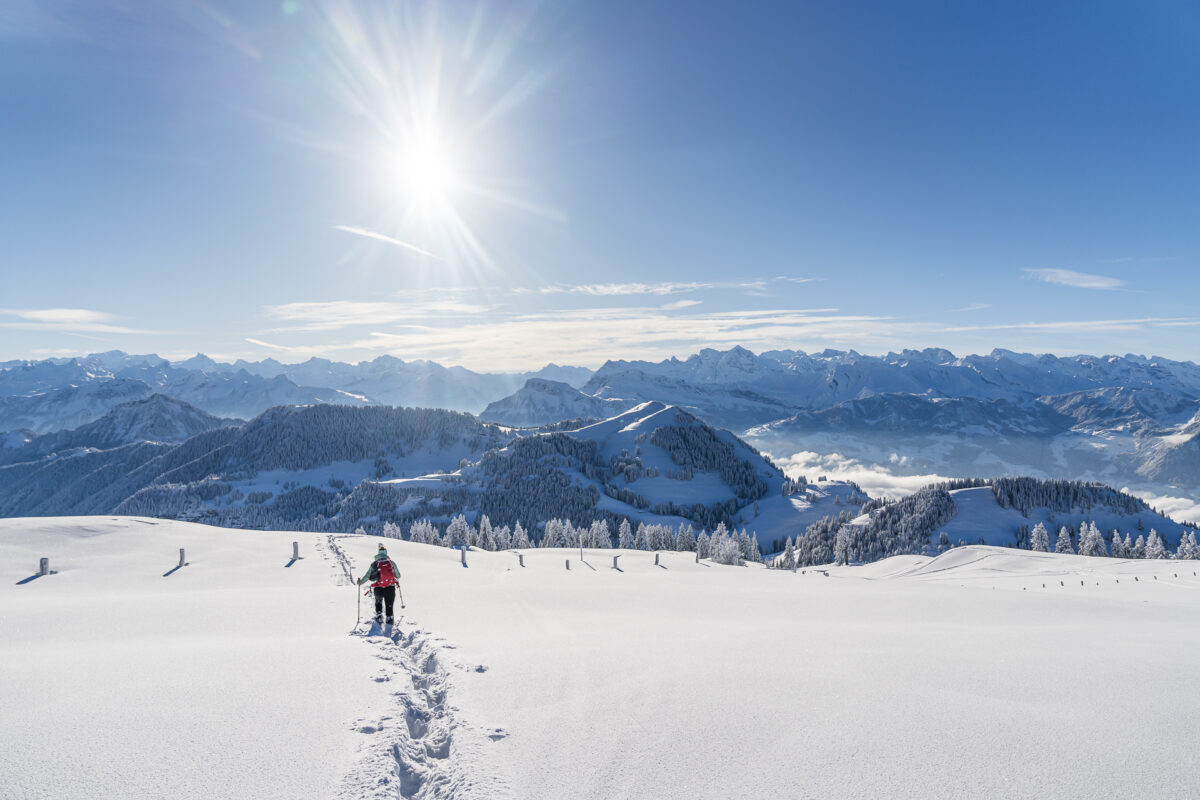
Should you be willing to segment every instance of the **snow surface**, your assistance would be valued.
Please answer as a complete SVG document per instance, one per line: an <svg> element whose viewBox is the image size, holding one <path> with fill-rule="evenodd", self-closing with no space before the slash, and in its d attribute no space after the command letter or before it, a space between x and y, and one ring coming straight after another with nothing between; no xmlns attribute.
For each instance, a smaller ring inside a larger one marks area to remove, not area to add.
<svg viewBox="0 0 1200 800"><path fill-rule="evenodd" d="M1192 689L1200 643L1197 562L1119 561L981 547L958 548L933 559L907 555L863 566L788 572L697 563L689 553L624 552L615 570L609 551L540 550L518 554L470 552L464 569L455 551L370 537L237 531L160 520L96 517L0 520L0 795L25 798L86 797L756 798L1197 797L1194 738L1200 695ZM354 600L342 558L360 575L381 540L400 566L407 609L397 637L350 635ZM28 581L42 555L60 572ZM294 538L307 558L286 568ZM168 575L183 546L190 563Z"/></svg>

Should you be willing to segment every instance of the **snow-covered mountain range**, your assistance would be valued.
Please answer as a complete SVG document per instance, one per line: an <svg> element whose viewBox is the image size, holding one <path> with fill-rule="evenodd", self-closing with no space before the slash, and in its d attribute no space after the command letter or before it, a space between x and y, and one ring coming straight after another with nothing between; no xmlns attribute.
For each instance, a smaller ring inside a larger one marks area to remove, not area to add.
<svg viewBox="0 0 1200 800"><path fill-rule="evenodd" d="M625 410L637 404L614 398L600 398L589 395L564 382L541 379L529 379L523 387L513 394L489 404L479 416L483 420L518 427L535 427L566 420L583 419L602 419Z"/></svg>
<svg viewBox="0 0 1200 800"><path fill-rule="evenodd" d="M850 351L770 351L758 355L736 346L728 351L704 350L684 360L653 362L610 361L596 371L551 365L535 373L494 375L387 356L353 365L317 359L290 366L273 360L221 364L201 355L181 362L114 352L81 358L0 364L0 426L10 447L36 434L79 427L123 403L163 393L219 417L251 418L278 404L406 405L468 411L505 426L536 427L572 420L601 419L650 401L678 407L711 425L735 431L754 447L783 459L798 453L838 456L895 474L958 477L1018 474L1099 481L1156 494L1186 494L1200 490L1200 367L1193 363L1138 356L1038 356L1003 351L960 357L940 348L869 356Z"/></svg>
<svg viewBox="0 0 1200 800"><path fill-rule="evenodd" d="M614 532L621 519L713 530L718 524L752 529L766 544L823 517L862 505L867 499L850 484L834 483L808 487L785 478L780 470L733 434L712 428L680 408L649 402L603 421L572 429L514 429L480 421L467 414L442 410L327 405L275 407L245 424L206 415L191 406L159 396L115 408L99 420L71 431L37 436L25 444L0 450L0 516L120 513L197 520L228 526L343 531L430 519L442 525L459 513L473 520L485 514L497 524L523 523L529 530L554 517L585 525L599 518L611 522Z"/></svg>
<svg viewBox="0 0 1200 800"><path fill-rule="evenodd" d="M79 358L0 362L0 432L25 428L40 433L69 429L98 418L117 405L157 393L169 395L217 416L249 419L276 405L331 403L351 405L396 405L479 412L491 402L517 390L530 378L542 378L581 385L592 373L588 369L550 365L534 373L488 374L422 360L407 362L387 355L353 365L315 358L299 364L283 364L272 359L223 364L201 355L176 363L151 355L133 355L112 351Z"/></svg>

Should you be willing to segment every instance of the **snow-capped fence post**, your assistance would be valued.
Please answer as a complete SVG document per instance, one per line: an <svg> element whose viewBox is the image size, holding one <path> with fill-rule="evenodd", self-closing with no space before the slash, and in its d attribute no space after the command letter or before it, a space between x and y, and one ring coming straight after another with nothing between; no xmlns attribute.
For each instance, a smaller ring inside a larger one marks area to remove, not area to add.
<svg viewBox="0 0 1200 800"><path fill-rule="evenodd" d="M463 567L467 567L467 550L465 545L460 545L460 551L461 563Z"/></svg>
<svg viewBox="0 0 1200 800"><path fill-rule="evenodd" d="M524 559L524 554L520 553L515 554L517 555L519 561L519 565L520 567L524 567L525 566Z"/></svg>
<svg viewBox="0 0 1200 800"><path fill-rule="evenodd" d="M695 551L695 563L699 564L700 563L700 559L699 550Z"/></svg>
<svg viewBox="0 0 1200 800"><path fill-rule="evenodd" d="M184 548L180 548L179 553L180 554L178 567L182 567L187 565Z"/></svg>
<svg viewBox="0 0 1200 800"><path fill-rule="evenodd" d="M570 563L569 559L565 559L566 570L569 571L570 569Z"/></svg>
<svg viewBox="0 0 1200 800"><path fill-rule="evenodd" d="M613 555L613 569L619 570L618 561L620 555Z"/></svg>
<svg viewBox="0 0 1200 800"><path fill-rule="evenodd" d="M293 541L293 552L292 556L293 560L298 560L302 558L299 554L298 541Z"/></svg>
<svg viewBox="0 0 1200 800"><path fill-rule="evenodd" d="M655 560L654 562L656 566L660 566L660 554L657 552L655 552Z"/></svg>
<svg viewBox="0 0 1200 800"><path fill-rule="evenodd" d="M49 567L49 557L41 557L39 564L39 575L43 576L51 574Z"/></svg>

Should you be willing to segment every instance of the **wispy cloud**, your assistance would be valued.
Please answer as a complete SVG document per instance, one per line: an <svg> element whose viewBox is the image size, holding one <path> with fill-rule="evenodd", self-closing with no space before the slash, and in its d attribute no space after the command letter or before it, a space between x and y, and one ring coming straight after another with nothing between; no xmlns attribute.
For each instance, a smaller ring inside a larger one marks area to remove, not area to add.
<svg viewBox="0 0 1200 800"><path fill-rule="evenodd" d="M0 321L0 328L39 331L52 331L76 334L89 333L128 334L146 334L155 332L132 328L114 323L119 319L110 313L87 309L69 308L52 308L48 309L0 309L0 315L16 318L16 321Z"/></svg>
<svg viewBox="0 0 1200 800"><path fill-rule="evenodd" d="M953 313L970 312L987 309L991 307L991 304L985 303L973 302L964 307L951 309L947 309L947 313Z"/></svg>
<svg viewBox="0 0 1200 800"><path fill-rule="evenodd" d="M1088 333L1137 330L1148 327L1167 327L1191 325L1200 323L1200 321L1183 318L1133 318L1128 319L1077 320L1071 321L1054 321L948 327L944 330L951 332L1010 330L1050 333L1061 332L1075 332Z"/></svg>
<svg viewBox="0 0 1200 800"><path fill-rule="evenodd" d="M570 294L596 296L666 295L716 289L727 289L763 292L771 282L782 281L797 283L807 283L818 279L784 276L779 276L768 279L755 279L731 282L671 282L643 283L639 282L544 286L535 290L517 289L517 294L524 294L533 291L544 295L559 294Z"/></svg>
<svg viewBox="0 0 1200 800"><path fill-rule="evenodd" d="M326 331L364 325L378 325L407 322L418 319L459 317L478 314L490 310L488 306L449 300L424 299L418 302L407 303L387 302L332 301L320 302L300 302L264 307L265 316L293 324L268 331L274 333L293 331Z"/></svg>
<svg viewBox="0 0 1200 800"><path fill-rule="evenodd" d="M714 288L715 284L701 283L660 282L652 284L642 283L618 283L575 285L558 285L541 287L535 291L541 294L578 294L594 296L657 295L665 295Z"/></svg>
<svg viewBox="0 0 1200 800"><path fill-rule="evenodd" d="M250 342L297 359L317 355L344 357L385 352L423 358L485 370L521 369L550 362L597 365L612 357L656 360L706 347L728 348L737 345L763 350L817 344L821 347L859 345L893 346L920 328L923 335L932 335L933 327L920 323L903 323L884 317L836 314L827 309L771 309L748 311L689 313L657 308L562 309L540 313L472 316L450 326L431 319L428 324L376 330L363 337L344 342L292 345L260 339Z"/></svg>
<svg viewBox="0 0 1200 800"><path fill-rule="evenodd" d="M335 225L334 229L340 231L390 244L440 261L440 257L429 251L408 242L381 233L357 226Z"/></svg>
<svg viewBox="0 0 1200 800"><path fill-rule="evenodd" d="M687 299L665 304L659 307L662 310L679 310L684 308L691 307L701 304L702 301L696 300L685 300Z"/></svg>
<svg viewBox="0 0 1200 800"><path fill-rule="evenodd" d="M1023 269L1026 274L1038 280L1053 284L1079 288L1106 290L1120 289L1126 285L1125 281L1117 278L1062 269L1047 268L1049 269Z"/></svg>

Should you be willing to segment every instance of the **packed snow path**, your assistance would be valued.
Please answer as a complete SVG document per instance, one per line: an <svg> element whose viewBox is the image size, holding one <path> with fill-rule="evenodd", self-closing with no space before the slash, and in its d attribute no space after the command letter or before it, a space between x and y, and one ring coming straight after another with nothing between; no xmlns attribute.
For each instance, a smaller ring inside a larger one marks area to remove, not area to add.
<svg viewBox="0 0 1200 800"><path fill-rule="evenodd" d="M380 717L363 717L355 722L356 729L369 738L359 749L358 762L343 783L337 796L346 800L398 798L418 800L450 800L454 798L498 797L497 781L470 775L458 768L455 732L460 726L448 701L451 681L445 651L453 646L416 627L411 617L405 617L398 599L395 608L397 625L383 628L369 621L356 628L354 634L373 647L383 666L372 680L387 687L396 704ZM338 543L345 536L328 536L326 543L348 583L354 585L352 560ZM372 612L369 607L363 618L369 618ZM370 606L370 597L363 600Z"/></svg>

